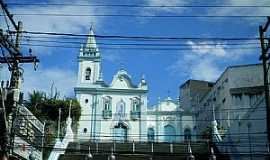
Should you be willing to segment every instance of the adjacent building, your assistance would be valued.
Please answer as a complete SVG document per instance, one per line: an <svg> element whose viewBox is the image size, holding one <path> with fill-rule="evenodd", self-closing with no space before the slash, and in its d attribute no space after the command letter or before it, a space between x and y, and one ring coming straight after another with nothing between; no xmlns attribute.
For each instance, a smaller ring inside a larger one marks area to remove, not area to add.
<svg viewBox="0 0 270 160"><path fill-rule="evenodd" d="M196 121L197 127L200 133L208 126L212 119L212 108L214 108L216 120L217 120L220 129L221 129L225 132L234 122L239 120L263 95L263 80L262 65L258 64L253 64L251 65L247 65L231 66L226 69L218 79L215 84L205 97L202 98L199 102L195 112L198 117L197 117Z"/></svg>
<svg viewBox="0 0 270 160"><path fill-rule="evenodd" d="M148 137L148 141L165 142L180 142L186 140L192 140L192 135L194 135L193 131L194 125L192 117L192 114L186 112L180 107L179 102L175 101L169 97L167 97L167 98L161 101L156 105L155 105L148 110L147 115L147 126L148 130L147 133ZM193 141L194 139L196 137L193 137Z"/></svg>
<svg viewBox="0 0 270 160"><path fill-rule="evenodd" d="M229 154L231 159L262 159L268 151L266 129L266 116L264 96L263 75L262 64L252 64L250 65L245 65L231 66L226 69L211 88L206 95L201 98L194 107L195 119L195 125L197 129L197 137L202 138L206 134L218 134L222 138L215 139L216 145L221 152ZM213 122L216 123L217 128L213 128Z"/></svg>

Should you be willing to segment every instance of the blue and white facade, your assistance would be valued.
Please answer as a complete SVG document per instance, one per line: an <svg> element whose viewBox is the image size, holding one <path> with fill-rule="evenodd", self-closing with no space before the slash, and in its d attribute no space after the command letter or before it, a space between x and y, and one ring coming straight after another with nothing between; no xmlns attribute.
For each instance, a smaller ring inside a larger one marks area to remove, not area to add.
<svg viewBox="0 0 270 160"><path fill-rule="evenodd" d="M148 141L163 142L179 142L187 140L191 140L195 138L194 135L192 138L193 132L193 120L192 115L187 113L180 107L179 102L175 101L169 97L167 97L167 98L163 100L158 102L158 104L150 108L152 108L153 109L148 109L147 116L147 126L148 130L147 133L148 137Z"/></svg>
<svg viewBox="0 0 270 160"><path fill-rule="evenodd" d="M147 109L148 104L147 100L148 86L144 77L140 80L139 84L133 84L131 77L126 70L121 69L114 75L111 83L109 84L103 81L102 77L101 62L101 54L96 44L95 36L92 29L90 30L89 36L85 45L81 47L79 57L78 78L75 90L76 97L82 108L81 117L78 126L76 139L80 141L109 141L113 140L120 141L175 141L173 142L180 141L184 138L178 135L184 134L185 127L192 129L193 125L192 116L184 116L184 112L180 109L179 105L169 98L155 106L158 110ZM187 124L182 124L182 120L186 119ZM166 134L171 136L158 136Z"/></svg>
<svg viewBox="0 0 270 160"><path fill-rule="evenodd" d="M143 140L141 136L146 132L146 125L142 124L144 123L147 115L141 113L146 113L147 107L147 96L148 88L145 80L143 78L137 86L132 83L131 77L125 69L120 69L114 76L111 84L107 84L102 80L101 61L101 55L95 41L93 30L91 29L86 45L81 47L79 58L79 67L77 85L75 88L76 97L82 108L81 116L77 132L77 138L80 140L95 140L102 141L106 140L135 141Z"/></svg>

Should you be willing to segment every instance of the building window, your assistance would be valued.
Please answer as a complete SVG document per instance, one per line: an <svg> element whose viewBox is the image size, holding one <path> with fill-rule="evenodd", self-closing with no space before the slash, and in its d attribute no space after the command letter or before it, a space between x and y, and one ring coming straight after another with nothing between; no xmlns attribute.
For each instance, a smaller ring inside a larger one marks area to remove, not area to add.
<svg viewBox="0 0 270 160"><path fill-rule="evenodd" d="M104 102L104 110L111 110L111 100L109 99L105 99Z"/></svg>
<svg viewBox="0 0 270 160"><path fill-rule="evenodd" d="M140 102L138 98L134 98L132 101L132 111L136 111L139 112L140 110Z"/></svg>
<svg viewBox="0 0 270 160"><path fill-rule="evenodd" d="M84 128L83 131L85 133L87 133L87 128Z"/></svg>
<svg viewBox="0 0 270 160"><path fill-rule="evenodd" d="M131 104L132 104L131 109L131 113L130 111L131 118L132 120L136 120L140 118L141 107L140 106L140 99L136 97L134 99L133 97Z"/></svg>
<svg viewBox="0 0 270 160"><path fill-rule="evenodd" d="M148 137L148 141L150 142L154 142L155 138L153 137L155 137L155 133L153 128L149 128L148 131L147 135Z"/></svg>
<svg viewBox="0 0 270 160"><path fill-rule="evenodd" d="M103 100L103 117L104 119L108 119L112 117L111 104L111 100L112 102L111 97L107 96L109 97L104 97Z"/></svg>
<svg viewBox="0 0 270 160"><path fill-rule="evenodd" d="M85 99L85 103L88 103L89 100L87 99Z"/></svg>
<svg viewBox="0 0 270 160"><path fill-rule="evenodd" d="M90 80L91 73L91 69L89 68L87 68L85 72L85 80Z"/></svg>

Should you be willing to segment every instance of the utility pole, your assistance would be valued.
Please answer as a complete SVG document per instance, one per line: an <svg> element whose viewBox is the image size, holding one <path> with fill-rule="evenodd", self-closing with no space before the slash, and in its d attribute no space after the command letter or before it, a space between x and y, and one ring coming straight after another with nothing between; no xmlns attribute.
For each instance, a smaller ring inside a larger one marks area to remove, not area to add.
<svg viewBox="0 0 270 160"><path fill-rule="evenodd" d="M269 88L268 72L269 70L269 56L268 51L270 47L270 36L269 38L265 37L265 33L266 33L268 28L270 24L270 17L267 17L267 21L265 25L265 26L260 25L259 28L260 39L261 45L261 53L260 60L262 60L263 67L264 85L265 98L266 110L267 126L267 130L268 146L270 143L270 109ZM264 41L267 40L267 42Z"/></svg>
<svg viewBox="0 0 270 160"><path fill-rule="evenodd" d="M57 137L60 141L60 134L61 120L61 108L59 108L59 112L58 123L57 136Z"/></svg>
<svg viewBox="0 0 270 160"><path fill-rule="evenodd" d="M8 88L8 92L13 96L7 101L11 101L12 106L8 106L12 111L10 115L7 115L7 113L2 111L6 107L3 105L1 105L0 120L0 129L2 133L0 137L0 143L1 151L0 160L4 160L8 158L10 150L13 146L15 133L14 130L14 121L16 118L16 112L18 108L18 104L20 95L20 88L22 73L19 66L20 63L33 63L35 64L40 61L34 56L23 56L20 50L20 44L22 29L22 22L19 21L18 24L14 21L12 14L8 11L7 6L2 0L0 0L0 5L4 12L7 16L9 20L12 24L16 31L16 40L14 45L10 38L10 34L4 34L2 29L0 29L0 47L5 49L9 54L9 56L4 55L0 59L0 63L4 63L8 64L10 68L11 74L10 84ZM8 124L8 116L9 116L12 123ZM9 137L9 132L10 134L10 140Z"/></svg>

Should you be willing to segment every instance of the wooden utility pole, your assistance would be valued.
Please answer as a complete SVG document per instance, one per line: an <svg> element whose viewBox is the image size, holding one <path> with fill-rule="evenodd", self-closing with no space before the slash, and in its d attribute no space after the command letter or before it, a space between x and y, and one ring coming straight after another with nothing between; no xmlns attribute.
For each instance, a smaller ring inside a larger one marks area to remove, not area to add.
<svg viewBox="0 0 270 160"><path fill-rule="evenodd" d="M265 33L266 33L268 28L270 24L270 17L268 17L267 21L265 25L265 26L260 25L259 28L260 39L261 45L261 53L260 60L262 60L263 67L264 85L265 99L266 109L267 127L268 147L270 143L270 109L269 88L269 82L268 77L269 77L268 73L269 69L269 56L268 51L270 47L270 36L269 38L265 37ZM267 40L267 42L264 41Z"/></svg>
<svg viewBox="0 0 270 160"><path fill-rule="evenodd" d="M8 158L9 153L13 146L14 138L15 134L13 124L16 117L16 113L18 105L19 98L20 92L20 83L22 75L19 65L21 63L33 63L35 64L40 61L34 56L23 56L20 50L20 44L22 29L22 22L19 21L17 25L12 16L9 12L6 4L4 4L3 0L0 0L1 7L11 22L16 31L16 38L15 45L10 39L10 35L4 34L2 29L0 29L0 47L5 49L9 54L9 56L3 54L0 58L0 63L4 63L8 64L10 68L11 74L10 84L8 89L12 97L6 101L12 101L12 106L6 106L11 109L12 113L11 114L11 124L8 124L7 116L10 116L5 112L5 106L3 102L1 106L0 119L0 128L1 132L0 141L1 152L0 156L0 160L4 160Z"/></svg>

